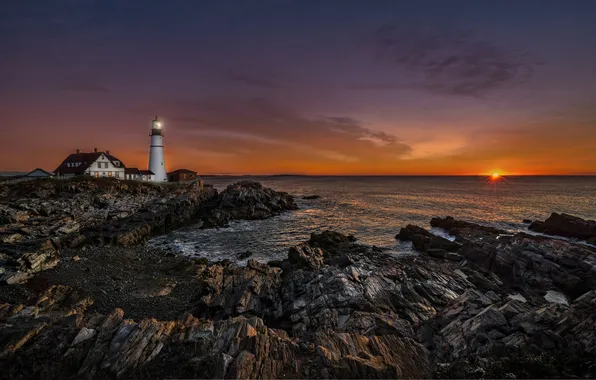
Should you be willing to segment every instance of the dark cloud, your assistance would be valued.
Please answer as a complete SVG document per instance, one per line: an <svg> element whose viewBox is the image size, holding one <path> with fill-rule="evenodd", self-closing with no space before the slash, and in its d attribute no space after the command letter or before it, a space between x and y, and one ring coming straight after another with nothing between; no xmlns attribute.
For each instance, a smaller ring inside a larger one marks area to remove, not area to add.
<svg viewBox="0 0 596 380"><path fill-rule="evenodd" d="M525 53L480 37L474 30L426 30L386 25L377 30L374 35L374 41L377 61L384 63L388 63L404 69L413 80L403 83L389 83L357 84L350 87L354 89L378 90L387 89L420 88L451 95L479 97L499 88L511 87L524 82L531 76L539 63L532 59Z"/></svg>

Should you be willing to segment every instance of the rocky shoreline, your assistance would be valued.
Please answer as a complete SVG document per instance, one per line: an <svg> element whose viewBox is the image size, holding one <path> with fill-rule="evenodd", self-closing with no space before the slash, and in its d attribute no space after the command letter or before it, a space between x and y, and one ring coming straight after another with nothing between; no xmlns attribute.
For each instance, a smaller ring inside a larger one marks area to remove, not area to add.
<svg viewBox="0 0 596 380"><path fill-rule="evenodd" d="M264 188L258 183L245 181L232 185L220 193L211 186L204 186L201 182L161 185L111 179L83 179L69 180L44 180L25 182L0 186L0 262L2 266L0 281L12 284L27 281L35 273L55 267L59 260L59 251L66 248L77 248L109 245L127 247L139 245L152 236L162 234L190 223L201 223L205 228L224 227L232 220L266 218L297 207L292 197L288 194Z"/></svg>
<svg viewBox="0 0 596 380"><path fill-rule="evenodd" d="M262 263L250 259L245 267L228 261L214 263L177 256L141 245L147 236L168 231L186 223L199 222L205 228L224 225L235 219L262 219L296 207L292 197L251 182L240 182L219 193L213 188L193 184L171 189L92 189L93 197L139 191L143 200L132 214L119 219L111 205L102 223L69 211L79 226L78 232L62 233L50 228L48 236L27 235L1 244L5 284L0 287L0 377L15 379L38 378L398 378L596 378L596 248L571 241L500 230L450 218L433 218L429 223L455 237L453 241L434 235L420 226L409 225L401 229L395 238L412 242L419 255L395 256L379 248L360 245L355 237L331 231L311 235L311 239L290 249L286 260ZM15 205L42 204L44 199L78 199L66 184L42 185L47 193L22 198L36 201L18 202L13 190L1 188L4 237L16 231L16 223L31 228L35 219L52 217ZM14 263L25 260L18 249L42 240L56 253L37 266L21 267ZM15 272L23 274L21 281L8 281ZM53 258L57 260L50 271L43 267ZM74 186L93 186L85 181Z"/></svg>

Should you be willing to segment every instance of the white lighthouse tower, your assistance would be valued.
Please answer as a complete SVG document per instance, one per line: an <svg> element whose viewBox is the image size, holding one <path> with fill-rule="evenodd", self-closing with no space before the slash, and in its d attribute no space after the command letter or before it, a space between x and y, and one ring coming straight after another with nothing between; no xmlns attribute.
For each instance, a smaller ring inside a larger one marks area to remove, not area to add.
<svg viewBox="0 0 596 380"><path fill-rule="evenodd" d="M152 121L151 132L151 140L149 160L149 170L154 173L154 182L167 182L167 177L165 163L165 154L164 154L162 122L157 117Z"/></svg>

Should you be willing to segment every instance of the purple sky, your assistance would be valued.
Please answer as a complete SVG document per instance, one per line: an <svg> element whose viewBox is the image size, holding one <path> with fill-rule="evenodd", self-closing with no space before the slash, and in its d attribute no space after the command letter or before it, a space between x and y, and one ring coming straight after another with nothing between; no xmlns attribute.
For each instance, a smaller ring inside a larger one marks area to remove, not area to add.
<svg viewBox="0 0 596 380"><path fill-rule="evenodd" d="M477 174L498 171L511 174L547 174L596 173L596 1L306 1L302 0L208 1L163 1L62 0L13 2L0 12L0 104L4 137L0 142L0 170L28 170L37 167L53 170L67 154L77 149L108 149L130 166L147 167L149 121L159 114L166 126L166 150L168 169L187 167L203 173L422 174Z"/></svg>

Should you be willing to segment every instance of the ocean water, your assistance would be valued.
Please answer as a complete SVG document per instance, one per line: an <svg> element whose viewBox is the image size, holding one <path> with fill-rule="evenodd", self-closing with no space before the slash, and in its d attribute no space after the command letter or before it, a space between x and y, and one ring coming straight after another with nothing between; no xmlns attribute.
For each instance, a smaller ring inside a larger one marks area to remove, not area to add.
<svg viewBox="0 0 596 380"><path fill-rule="evenodd" d="M201 230L195 225L150 240L150 245L165 245L188 256L203 257L213 260L229 259L237 261L237 254L251 250L255 259L263 262L285 258L289 247L308 239L311 233L329 229L356 236L361 243L382 247L397 254L412 253L411 244L396 241L395 236L404 225L413 224L430 229L430 218L437 216L451 216L460 219L498 227L514 232L528 229L523 219L544 220L553 212L563 212L589 219L596 219L596 177L505 177L498 181L491 181L483 177L320 177L280 176L250 178L276 190L288 192L295 196L299 209L263 221L241 221L232 223L229 228ZM222 191L229 184L245 178L214 177L204 180ZM320 199L304 200L301 196L318 194ZM432 231L444 235L444 231Z"/></svg>

